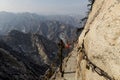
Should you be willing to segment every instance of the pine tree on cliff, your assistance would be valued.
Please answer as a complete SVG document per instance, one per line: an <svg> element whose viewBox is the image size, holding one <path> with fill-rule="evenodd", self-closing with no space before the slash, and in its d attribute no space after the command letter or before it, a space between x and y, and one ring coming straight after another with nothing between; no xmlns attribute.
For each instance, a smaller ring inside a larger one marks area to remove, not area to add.
<svg viewBox="0 0 120 80"><path fill-rule="evenodd" d="M94 4L95 0L88 0L89 2L90 3L86 6L90 7L90 10L92 10L92 5Z"/></svg>

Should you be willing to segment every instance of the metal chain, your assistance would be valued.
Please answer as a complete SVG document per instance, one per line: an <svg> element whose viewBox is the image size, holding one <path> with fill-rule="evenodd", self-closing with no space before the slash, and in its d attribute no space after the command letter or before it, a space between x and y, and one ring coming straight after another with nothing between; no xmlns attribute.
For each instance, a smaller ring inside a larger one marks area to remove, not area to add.
<svg viewBox="0 0 120 80"><path fill-rule="evenodd" d="M115 80L115 79L109 76L108 73L107 73L103 70L90 61L90 60L87 55L85 51L84 44L84 38L83 40L82 44L81 49L79 48L83 55L83 59L86 60L87 63L86 68L89 69L90 69L91 66L92 71L97 73L98 75L102 76L107 80ZM89 31L89 30L85 33L84 37L86 36L86 35Z"/></svg>

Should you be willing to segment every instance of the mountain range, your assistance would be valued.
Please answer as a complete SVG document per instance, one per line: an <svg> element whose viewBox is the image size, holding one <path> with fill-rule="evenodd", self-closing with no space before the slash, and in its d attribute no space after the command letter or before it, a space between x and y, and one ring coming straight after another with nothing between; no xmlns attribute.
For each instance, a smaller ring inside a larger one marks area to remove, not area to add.
<svg viewBox="0 0 120 80"><path fill-rule="evenodd" d="M56 42L58 41L58 35L62 32L64 32L68 38L71 42L75 40L76 40L77 36L76 32L79 26L80 29L82 24L81 22L80 24L81 20L81 16L70 16L72 15L67 16L63 15L64 16L57 15L59 16L44 16L31 13L15 13L17 14L13 13L5 12L0 12L0 35L4 35L9 33L12 30L18 30L25 33L37 33L44 36L45 37Z"/></svg>
<svg viewBox="0 0 120 80"><path fill-rule="evenodd" d="M42 77L48 69L53 69L53 68L52 64L56 65L53 67L58 67L57 66L57 60L59 60L57 55L58 51L58 47L57 44L52 41L51 41L40 35L36 34L24 33L19 31L13 30L7 35L2 37L0 41L0 62L1 60L0 66L1 64L0 71L1 72L0 76L2 76L2 79L6 79L11 80L11 79L13 80L20 79L20 78L25 80L26 79L30 79L30 80L35 78L37 80L41 78L39 77ZM56 59L56 63L55 61Z"/></svg>
<svg viewBox="0 0 120 80"><path fill-rule="evenodd" d="M0 12L0 63L0 75L1 79L14 80L21 80L19 79L28 80L45 80L46 76L44 75L47 74L47 78L49 78L53 75L52 71L53 72L59 67L60 63L60 58L58 54L59 50L58 42L60 41L59 36L63 32L66 37L69 43L73 46L73 42L77 40L78 34L78 33L82 31L83 28L79 22L79 16L41 16L36 14L30 13L17 13L19 14L4 12ZM64 49L63 54L64 59L68 54L71 51L73 47L71 47L71 49ZM48 73L50 73L49 75L48 77ZM77 27L80 26L80 28Z"/></svg>

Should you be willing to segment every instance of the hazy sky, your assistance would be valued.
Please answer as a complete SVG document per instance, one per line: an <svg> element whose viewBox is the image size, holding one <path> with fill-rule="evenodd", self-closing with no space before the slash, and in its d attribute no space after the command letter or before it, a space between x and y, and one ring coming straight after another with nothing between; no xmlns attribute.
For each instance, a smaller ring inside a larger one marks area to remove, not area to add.
<svg viewBox="0 0 120 80"><path fill-rule="evenodd" d="M41 14L46 14L44 15L49 14L54 14L52 15L57 14L85 14L83 13L87 10L87 6L88 0L0 0L0 11L16 12L29 12Z"/></svg>

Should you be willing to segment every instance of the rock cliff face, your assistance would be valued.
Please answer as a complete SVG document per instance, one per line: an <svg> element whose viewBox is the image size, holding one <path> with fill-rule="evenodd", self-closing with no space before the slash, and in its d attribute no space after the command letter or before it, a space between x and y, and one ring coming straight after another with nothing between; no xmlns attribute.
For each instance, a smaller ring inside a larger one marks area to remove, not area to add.
<svg viewBox="0 0 120 80"><path fill-rule="evenodd" d="M112 78L116 80L120 80L120 13L120 0L95 0L95 2L93 6L93 8L90 14L84 30L79 38L79 45L77 46L81 46L82 42L83 44L83 40L84 38L84 43L85 51L88 56L88 57L92 63L93 63L104 71ZM86 69L86 60L83 60L80 62L81 61L77 61L82 65L78 66L83 68L80 70L84 70L82 74L85 74L83 75L82 76L82 80L106 80L104 76L105 75L101 76L97 74L95 73L97 72L93 72L90 70ZM80 57L77 58L80 59ZM97 71L100 72L102 71Z"/></svg>
<svg viewBox="0 0 120 80"><path fill-rule="evenodd" d="M64 77L61 78L59 75L62 74L58 71L56 74L55 80L120 80L120 0L95 0L92 9L90 13L86 24L84 29L81 34L79 38L78 43L72 52L70 53L71 55L67 57L67 61L65 58L63 65L64 63L65 65L63 68L64 73Z"/></svg>

